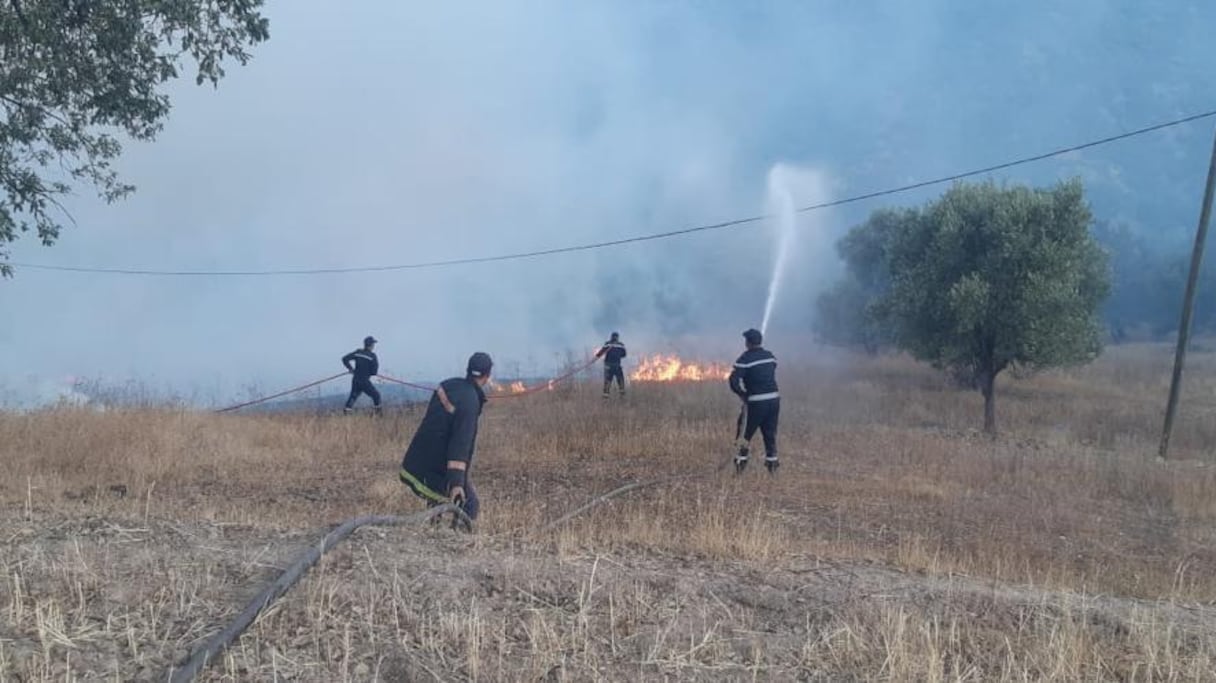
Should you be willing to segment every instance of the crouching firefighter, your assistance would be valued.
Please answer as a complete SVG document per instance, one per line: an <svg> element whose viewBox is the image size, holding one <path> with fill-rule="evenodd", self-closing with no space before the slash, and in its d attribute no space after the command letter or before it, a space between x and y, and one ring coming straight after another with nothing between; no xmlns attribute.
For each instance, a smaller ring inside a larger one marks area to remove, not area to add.
<svg viewBox="0 0 1216 683"><path fill-rule="evenodd" d="M465 378L454 377L443 381L433 393L424 416L404 455L399 476L400 480L431 507L446 503L452 503L462 508L471 522L478 517L479 499L470 477L470 473L476 442L479 420L486 397L483 388L490 378L493 362L487 353L477 352L469 358Z"/></svg>
<svg viewBox="0 0 1216 683"><path fill-rule="evenodd" d="M737 360L729 377L729 385L732 391L742 399L743 406L737 422L736 439L737 453L734 460L736 473L742 473L748 464L750 442L758 428L761 432L765 450L765 466L770 474L775 474L779 466L776 440L780 407L780 401L776 379L776 359L772 353L762 347L762 335L758 330L750 329L742 333L746 343L746 350Z"/></svg>
<svg viewBox="0 0 1216 683"><path fill-rule="evenodd" d="M617 382L619 395L624 398L625 392L625 380L621 362L627 355L625 344L621 343L618 332L612 332L610 338L595 354L595 358L604 358L604 375L603 396L606 400L610 395L610 390L613 380Z"/></svg>

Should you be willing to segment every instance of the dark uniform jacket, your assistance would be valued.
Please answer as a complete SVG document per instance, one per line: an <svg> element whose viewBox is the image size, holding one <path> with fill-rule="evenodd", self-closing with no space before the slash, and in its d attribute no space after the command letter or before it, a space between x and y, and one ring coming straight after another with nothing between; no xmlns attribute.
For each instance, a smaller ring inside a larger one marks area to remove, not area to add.
<svg viewBox="0 0 1216 683"><path fill-rule="evenodd" d="M473 381L465 378L452 378L442 382L432 395L425 414L403 458L401 479L420 495L429 498L445 498L448 489L447 462L451 460L466 463L465 476L470 478L480 416L486 397L482 388Z"/></svg>
<svg viewBox="0 0 1216 683"><path fill-rule="evenodd" d="M357 378L365 379L378 375L378 358L374 352L366 349L358 349L341 358L343 365Z"/></svg>
<svg viewBox="0 0 1216 683"><path fill-rule="evenodd" d="M770 400L779 398L777 382L775 376L777 361L771 352L761 347L745 351L736 361L729 379L730 388L736 394L750 402Z"/></svg>
<svg viewBox="0 0 1216 683"><path fill-rule="evenodd" d="M603 345L596 355L596 357L603 357L605 366L612 367L619 367L622 361L627 355L625 345L618 340L614 341L610 340Z"/></svg>

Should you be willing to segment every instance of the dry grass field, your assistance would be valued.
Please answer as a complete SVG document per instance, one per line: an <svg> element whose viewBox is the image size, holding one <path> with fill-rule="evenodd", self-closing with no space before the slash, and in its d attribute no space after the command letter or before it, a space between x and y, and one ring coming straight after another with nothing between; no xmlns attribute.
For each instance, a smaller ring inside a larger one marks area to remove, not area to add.
<svg viewBox="0 0 1216 683"><path fill-rule="evenodd" d="M1114 347L1093 367L1001 382L997 406L1002 435L993 441L980 435L981 398L902 358L852 359L782 369L782 471L771 480L758 464L741 477L717 468L728 458L737 402L719 382L636 385L627 401L603 402L593 381L487 407L473 476L483 500L483 518L471 537L443 527L362 529L335 550L246 632L200 680L270 681L1029 680L1216 680L1216 353L1193 354L1171 463L1154 461L1171 356L1165 347ZM190 411L62 409L0 416L0 681L157 681L332 525L358 514L411 512L423 508L395 479L396 465L420 413L406 411L385 416L217 415ZM681 474L689 478L624 494L552 531L543 524L624 483Z"/></svg>

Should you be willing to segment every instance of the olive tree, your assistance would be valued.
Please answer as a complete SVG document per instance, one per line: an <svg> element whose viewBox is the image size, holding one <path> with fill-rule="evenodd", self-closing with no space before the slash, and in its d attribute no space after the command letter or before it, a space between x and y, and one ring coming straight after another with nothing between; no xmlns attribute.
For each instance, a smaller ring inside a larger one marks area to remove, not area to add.
<svg viewBox="0 0 1216 683"><path fill-rule="evenodd" d="M984 428L989 434L996 431L995 382L999 374L1012 366L1040 369L1084 363L1098 356L1102 341L1101 306L1109 290L1108 258L1091 235L1092 218L1080 181L1072 180L1047 188L960 183L923 208L903 214L900 225L890 230L886 250L891 288L877 305L898 346L936 367L971 374L984 398Z"/></svg>
<svg viewBox="0 0 1216 683"><path fill-rule="evenodd" d="M4 246L32 231L45 246L55 243L66 215L58 199L79 183L89 184L108 202L127 196L135 188L121 181L111 164L122 153L121 135L136 140L154 140L170 111L170 101L162 86L178 76L184 65L193 64L196 83L219 84L227 59L244 65L251 56L246 49L269 38L268 21L261 13L262 0L0 0L0 275L11 275Z"/></svg>
<svg viewBox="0 0 1216 683"><path fill-rule="evenodd" d="M815 331L819 340L827 344L861 349L873 355L891 343L889 327L877 306L889 292L890 284L887 249L892 231L899 229L905 224L910 213L906 210L883 209L874 212L866 222L854 228L836 244L837 251L846 268L844 279L820 295L816 301Z"/></svg>

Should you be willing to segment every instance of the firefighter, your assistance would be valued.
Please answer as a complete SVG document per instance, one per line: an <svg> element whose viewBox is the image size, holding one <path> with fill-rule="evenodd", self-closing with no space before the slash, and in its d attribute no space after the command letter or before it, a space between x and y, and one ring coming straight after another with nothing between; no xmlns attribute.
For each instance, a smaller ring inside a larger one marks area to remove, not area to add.
<svg viewBox="0 0 1216 683"><path fill-rule="evenodd" d="M347 406L341 409L344 414L349 414L360 394L371 396L372 402L376 407L376 414L381 414L381 395L372 380L379 372L379 360L376 355L376 337L364 337L364 348L355 350L342 357L342 364L351 375L350 380L350 395L347 399Z"/></svg>
<svg viewBox="0 0 1216 683"><path fill-rule="evenodd" d="M377 414L381 413L381 394L371 381L371 377L377 376L379 367L378 359L374 351L377 340L371 336L364 338L363 347L348 354L341 359L342 364L352 375L352 380L350 393L344 408L344 414L350 414L356 401L361 394L367 394L372 400Z"/></svg>
<svg viewBox="0 0 1216 683"><path fill-rule="evenodd" d="M476 352L468 360L465 378L456 377L445 380L433 393L424 416L404 455L399 476L400 480L427 503L429 507L450 502L462 507L470 520L475 520L479 511L479 500L470 476L478 429L479 418L486 400L484 388L492 373L492 361L488 353Z"/></svg>
<svg viewBox="0 0 1216 683"><path fill-rule="evenodd" d="M623 398L625 394L625 380L621 362L627 355L626 347L620 340L618 332L612 332L609 340L595 353L595 358L604 358L604 375L603 398L608 399L610 395L610 388L613 381L617 382L619 394Z"/></svg>
<svg viewBox="0 0 1216 683"><path fill-rule="evenodd" d="M749 329L743 333L747 348L734 364L729 380L730 389L744 402L737 422L736 445L738 449L734 462L737 475L742 473L748 463L750 442L757 429L761 430L765 451L765 467L770 474L775 474L779 466L776 440L780 407L780 399L775 375L777 362L773 354L762 347L763 336L758 330Z"/></svg>

